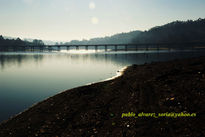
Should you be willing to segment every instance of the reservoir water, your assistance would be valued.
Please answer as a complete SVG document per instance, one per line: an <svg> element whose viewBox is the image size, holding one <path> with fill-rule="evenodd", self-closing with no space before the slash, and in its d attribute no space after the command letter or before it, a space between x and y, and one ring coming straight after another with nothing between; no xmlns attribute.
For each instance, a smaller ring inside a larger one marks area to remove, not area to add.
<svg viewBox="0 0 205 137"><path fill-rule="evenodd" d="M188 51L184 52L170 52L166 51L158 52L116 52L71 52L62 51L60 52L0 52L0 122L6 120L10 117L23 111L31 106L36 103L56 94L65 90L84 85L89 83L101 81L108 78L115 76L117 71L122 68L134 64L141 64L148 63L154 61L161 61L172 60L178 58L183 58L199 56L204 54L204 52L192 52Z"/></svg>

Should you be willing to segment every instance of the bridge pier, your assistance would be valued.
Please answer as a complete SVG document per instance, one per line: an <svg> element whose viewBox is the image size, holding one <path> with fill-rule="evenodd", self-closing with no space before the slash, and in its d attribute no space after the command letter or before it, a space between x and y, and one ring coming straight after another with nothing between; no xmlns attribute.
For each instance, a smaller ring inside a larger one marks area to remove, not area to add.
<svg viewBox="0 0 205 137"><path fill-rule="evenodd" d="M95 51L99 50L98 49L98 46L96 44L95 46Z"/></svg>
<svg viewBox="0 0 205 137"><path fill-rule="evenodd" d="M67 51L68 51L70 47L68 46L66 46Z"/></svg>
<svg viewBox="0 0 205 137"><path fill-rule="evenodd" d="M88 46L86 44L85 49L88 50Z"/></svg>
<svg viewBox="0 0 205 137"><path fill-rule="evenodd" d="M194 49L193 44L191 47L192 52Z"/></svg>
<svg viewBox="0 0 205 137"><path fill-rule="evenodd" d="M4 51L8 52L9 51L7 47L3 48Z"/></svg>
<svg viewBox="0 0 205 137"><path fill-rule="evenodd" d="M76 46L76 50L79 50L79 46Z"/></svg>
<svg viewBox="0 0 205 137"><path fill-rule="evenodd" d="M30 51L33 52L34 51L34 47L32 46L30 46Z"/></svg>
<svg viewBox="0 0 205 137"><path fill-rule="evenodd" d="M43 52L43 48L44 47L40 46L40 52Z"/></svg>
<svg viewBox="0 0 205 137"><path fill-rule="evenodd" d="M51 52L52 51L52 47L50 46L48 46L48 51Z"/></svg>
<svg viewBox="0 0 205 137"><path fill-rule="evenodd" d="M23 51L26 51L26 47L24 45L22 48Z"/></svg>
<svg viewBox="0 0 205 137"><path fill-rule="evenodd" d="M105 51L107 51L107 45L105 45Z"/></svg>
<svg viewBox="0 0 205 137"><path fill-rule="evenodd" d="M117 51L117 45L115 45L115 51Z"/></svg>
<svg viewBox="0 0 205 137"><path fill-rule="evenodd" d="M125 51L129 50L128 49L128 45L125 45Z"/></svg>
<svg viewBox="0 0 205 137"><path fill-rule="evenodd" d="M11 47L12 51L15 51L15 47L13 46Z"/></svg>
<svg viewBox="0 0 205 137"><path fill-rule="evenodd" d="M146 51L148 51L149 47L150 46L146 45Z"/></svg>
<svg viewBox="0 0 205 137"><path fill-rule="evenodd" d="M16 51L16 46L13 46L13 51Z"/></svg>
<svg viewBox="0 0 205 137"><path fill-rule="evenodd" d="M159 45L157 45L157 51L159 51Z"/></svg>
<svg viewBox="0 0 205 137"><path fill-rule="evenodd" d="M61 48L60 46L56 46L58 47L58 52L59 50L60 52Z"/></svg>
<svg viewBox="0 0 205 137"><path fill-rule="evenodd" d="M168 51L171 52L171 48L172 47L168 46Z"/></svg>
<svg viewBox="0 0 205 137"><path fill-rule="evenodd" d="M138 48L138 45L135 45L135 49L137 52Z"/></svg>

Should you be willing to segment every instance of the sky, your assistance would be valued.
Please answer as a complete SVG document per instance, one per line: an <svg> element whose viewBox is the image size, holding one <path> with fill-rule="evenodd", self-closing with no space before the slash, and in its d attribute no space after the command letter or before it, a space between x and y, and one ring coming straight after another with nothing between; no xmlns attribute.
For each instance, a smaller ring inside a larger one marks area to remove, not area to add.
<svg viewBox="0 0 205 137"><path fill-rule="evenodd" d="M46 40L61 41L69 41L75 39L79 40L100 37L109 36L117 33L126 32L137 30L147 30L155 26L159 26L173 21L180 20L185 21L189 19L195 20L199 18L205 18L205 0L0 0L0 35L7 36L25 38L34 38Z"/></svg>

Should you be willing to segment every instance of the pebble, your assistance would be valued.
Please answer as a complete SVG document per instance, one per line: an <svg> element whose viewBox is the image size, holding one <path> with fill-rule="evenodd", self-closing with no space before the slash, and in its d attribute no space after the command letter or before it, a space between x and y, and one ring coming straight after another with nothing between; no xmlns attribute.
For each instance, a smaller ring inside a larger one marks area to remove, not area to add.
<svg viewBox="0 0 205 137"><path fill-rule="evenodd" d="M40 132L43 133L46 131L44 129L40 129Z"/></svg>
<svg viewBox="0 0 205 137"><path fill-rule="evenodd" d="M173 96L172 98L170 98L171 101L175 99Z"/></svg>

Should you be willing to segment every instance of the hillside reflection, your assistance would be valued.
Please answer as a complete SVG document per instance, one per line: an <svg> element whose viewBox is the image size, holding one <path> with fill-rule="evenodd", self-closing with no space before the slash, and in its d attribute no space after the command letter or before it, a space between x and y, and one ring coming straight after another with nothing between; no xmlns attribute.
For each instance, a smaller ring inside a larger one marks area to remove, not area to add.
<svg viewBox="0 0 205 137"><path fill-rule="evenodd" d="M54 57L58 59L66 58L68 61L71 60L76 63L83 61L94 61L97 63L104 62L108 62L121 65L139 64L148 63L154 61L163 61L181 58L193 57L202 55L204 54L199 52L197 53L187 52L181 53L175 52L177 53L149 53L143 54L145 53L141 53L135 54L137 53L121 54L97 54L99 53L93 54L74 54L68 53L70 54L64 53L54 53L50 54L48 53L44 54L42 53L36 54L32 53L28 54L18 53L20 54L13 53L15 54L10 53L6 54L0 54L0 66L1 70L3 70L13 65L21 67L20 66L23 64L33 61L37 64L43 63L42 62L44 58L53 58L55 58Z"/></svg>

